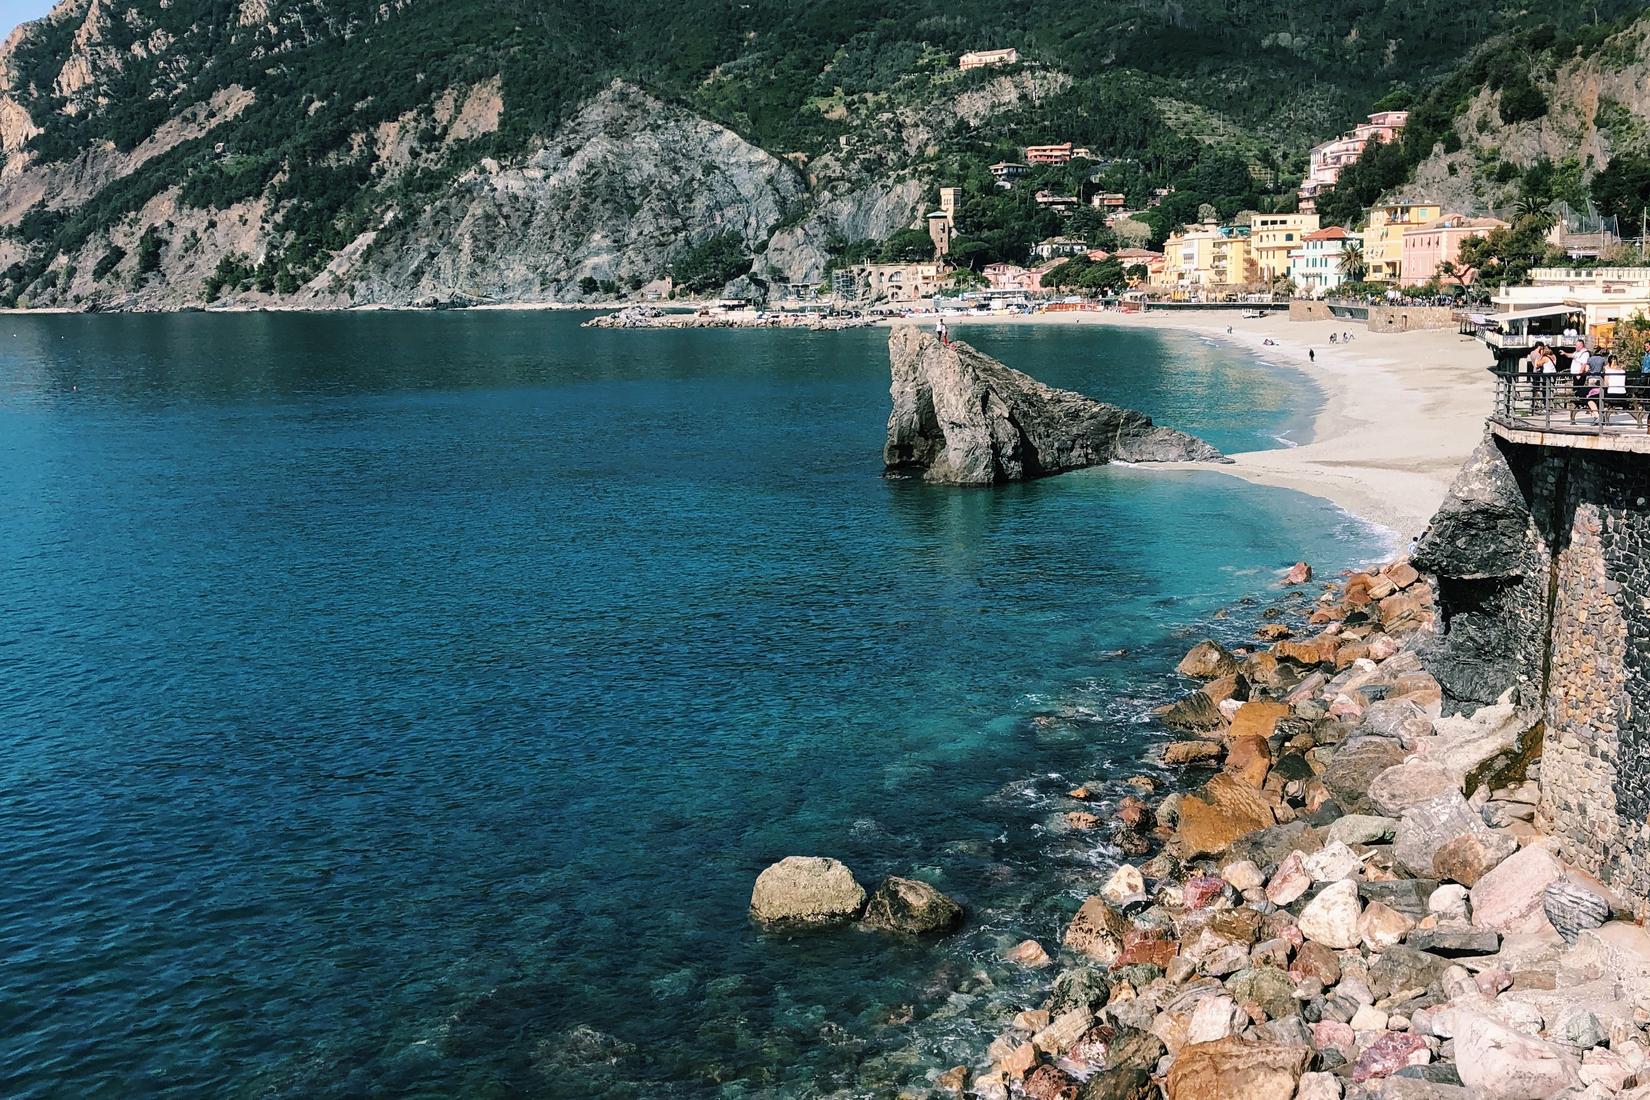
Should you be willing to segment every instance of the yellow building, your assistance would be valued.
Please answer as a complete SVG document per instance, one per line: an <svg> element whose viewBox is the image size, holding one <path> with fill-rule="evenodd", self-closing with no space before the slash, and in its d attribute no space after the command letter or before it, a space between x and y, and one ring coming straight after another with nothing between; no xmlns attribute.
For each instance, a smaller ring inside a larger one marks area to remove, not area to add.
<svg viewBox="0 0 1650 1100"><path fill-rule="evenodd" d="M1320 228L1319 214L1313 213L1294 213L1290 214L1256 214L1251 217L1250 247L1256 266L1256 282L1268 286L1279 278L1289 276L1290 253L1300 247L1299 243L1305 235Z"/></svg>
<svg viewBox="0 0 1650 1100"><path fill-rule="evenodd" d="M1369 209L1367 227L1363 233L1363 259L1366 271L1365 280L1373 282L1397 282L1402 276L1404 231L1425 225L1441 217L1442 209L1438 203L1398 200L1375 205Z"/></svg>
<svg viewBox="0 0 1650 1100"><path fill-rule="evenodd" d="M1249 229L1244 226L1221 226L1206 224L1185 227L1168 238L1164 246L1164 261L1161 271L1153 277L1152 285L1177 290L1204 290L1225 289L1248 282L1251 268Z"/></svg>

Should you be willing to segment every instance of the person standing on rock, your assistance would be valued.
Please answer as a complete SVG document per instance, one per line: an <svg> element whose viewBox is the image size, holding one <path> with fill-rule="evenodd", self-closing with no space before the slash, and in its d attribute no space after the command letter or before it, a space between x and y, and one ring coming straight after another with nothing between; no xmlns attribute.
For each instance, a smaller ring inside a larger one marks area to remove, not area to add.
<svg viewBox="0 0 1650 1100"><path fill-rule="evenodd" d="M950 345L949 334L943 315L937 319L936 328L936 333L943 347Z"/></svg>

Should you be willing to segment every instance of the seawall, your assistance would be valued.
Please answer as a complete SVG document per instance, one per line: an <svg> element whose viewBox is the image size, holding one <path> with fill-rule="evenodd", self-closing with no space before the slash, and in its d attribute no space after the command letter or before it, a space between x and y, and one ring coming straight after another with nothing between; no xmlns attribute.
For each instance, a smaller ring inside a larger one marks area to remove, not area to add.
<svg viewBox="0 0 1650 1100"><path fill-rule="evenodd" d="M1542 724L1539 828L1556 839L1560 857L1596 875L1629 898L1638 917L1650 915L1650 674L1650 436L1547 437L1493 424L1416 553L1416 564L1436 574L1444 634L1430 661L1451 709L1469 709L1507 691Z"/></svg>

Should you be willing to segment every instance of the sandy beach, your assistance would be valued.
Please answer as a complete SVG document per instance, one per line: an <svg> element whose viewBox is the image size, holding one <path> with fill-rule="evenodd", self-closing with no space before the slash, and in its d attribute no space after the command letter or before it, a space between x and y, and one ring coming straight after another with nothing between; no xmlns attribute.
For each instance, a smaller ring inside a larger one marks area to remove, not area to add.
<svg viewBox="0 0 1650 1100"><path fill-rule="evenodd" d="M1161 312L1136 315L1088 312L1039 315L989 323L1110 325L1167 329L1201 334L1225 341L1275 363L1300 370L1323 390L1326 401L1313 423L1312 441L1299 447L1234 454L1232 464L1192 464L1158 469L1207 468L1264 484L1294 489L1329 499L1355 515L1393 531L1400 551L1424 528L1442 500L1459 466L1480 440L1493 397L1486 353L1480 344L1451 330L1374 335L1352 322L1292 322L1281 314L1260 319L1242 319L1227 313L1190 314ZM1331 333L1352 332L1351 344L1329 343ZM947 319L960 334L972 322Z"/></svg>

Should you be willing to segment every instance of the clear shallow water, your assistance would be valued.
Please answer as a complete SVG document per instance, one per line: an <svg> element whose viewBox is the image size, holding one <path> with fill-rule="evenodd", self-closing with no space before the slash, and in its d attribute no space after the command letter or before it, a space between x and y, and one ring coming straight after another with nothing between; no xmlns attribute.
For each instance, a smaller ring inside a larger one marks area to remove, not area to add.
<svg viewBox="0 0 1650 1100"><path fill-rule="evenodd" d="M9 1096L884 1096L932 1064L965 1061L1027 986L995 954L1028 934L1048 941L1111 858L1097 839L1056 832L1061 792L1077 781L1117 785L1159 735L1139 715L1174 692L1164 673L1195 634L1243 631L1296 557L1330 570L1377 552L1375 536L1321 502L1220 477L1108 468L1000 490L946 490L877 476L887 408L885 334L583 332L566 315L447 314L390 316L41 317L0 320L0 727L7 759L0 799L1 1094ZM959 335L1045 380L1138 408L1236 451L1300 430L1317 399L1297 379L1195 340L1107 330L970 327ZM885 873L920 874L971 906L969 931L936 948L847 932L792 940L755 934L743 917L751 880L771 860L796 852L838 855L869 883ZM568 1040L580 1024L613 1037L606 1047Z"/></svg>

